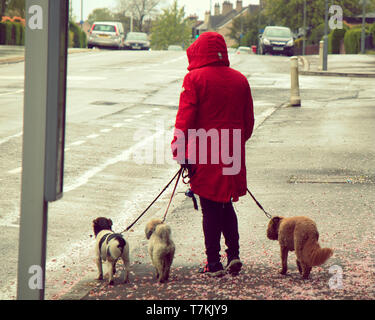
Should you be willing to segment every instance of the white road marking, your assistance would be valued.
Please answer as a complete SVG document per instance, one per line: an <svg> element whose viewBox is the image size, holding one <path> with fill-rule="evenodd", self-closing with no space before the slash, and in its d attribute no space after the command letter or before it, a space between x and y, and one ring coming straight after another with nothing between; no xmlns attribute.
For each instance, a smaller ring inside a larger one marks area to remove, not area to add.
<svg viewBox="0 0 375 320"><path fill-rule="evenodd" d="M87 171L79 177L71 184L64 187L64 192L68 192L76 189L84 185L94 176L108 167L122 161L127 161L134 152L139 149L142 148L149 143L154 141L161 135L165 134L165 130L161 130L143 140L135 144L130 148L125 150L117 156L109 159L100 165L92 168Z"/></svg>
<svg viewBox="0 0 375 320"><path fill-rule="evenodd" d="M99 134L92 134L85 137L89 139L94 139L100 136Z"/></svg>
<svg viewBox="0 0 375 320"><path fill-rule="evenodd" d="M22 167L19 167L12 170L9 170L8 173L11 174L17 174L22 172Z"/></svg>
<svg viewBox="0 0 375 320"><path fill-rule="evenodd" d="M117 124L113 124L112 127L117 128L123 127L125 125L122 123L115 123Z"/></svg>
<svg viewBox="0 0 375 320"><path fill-rule="evenodd" d="M13 91L4 93L0 93L0 96L12 95L13 94L23 93L24 92L23 88L22 90Z"/></svg>
<svg viewBox="0 0 375 320"><path fill-rule="evenodd" d="M87 141L81 140L74 142L69 145L71 146L78 146L83 144Z"/></svg>
<svg viewBox="0 0 375 320"><path fill-rule="evenodd" d="M12 139L17 137L22 136L23 132L20 132L18 133L8 137L1 140L0 141L0 145L7 142Z"/></svg>
<svg viewBox="0 0 375 320"><path fill-rule="evenodd" d="M111 129L102 129L99 131L103 133L107 133L113 130Z"/></svg>

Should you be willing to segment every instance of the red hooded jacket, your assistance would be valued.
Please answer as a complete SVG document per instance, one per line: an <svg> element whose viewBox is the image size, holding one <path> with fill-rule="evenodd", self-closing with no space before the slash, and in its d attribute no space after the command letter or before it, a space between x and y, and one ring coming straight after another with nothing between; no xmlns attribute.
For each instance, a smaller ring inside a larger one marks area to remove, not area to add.
<svg viewBox="0 0 375 320"><path fill-rule="evenodd" d="M248 81L241 73L229 67L229 63L226 44L224 39L220 34L213 32L206 32L201 35L187 50L189 64L188 68L189 72L184 79L176 120L174 138L172 142L172 148L174 159L181 163L185 163L186 158L191 164L191 172L190 185L193 192L201 197L218 202L237 201L239 197L245 195L247 186L246 177L245 152L245 143L251 136L254 124L253 102Z"/></svg>

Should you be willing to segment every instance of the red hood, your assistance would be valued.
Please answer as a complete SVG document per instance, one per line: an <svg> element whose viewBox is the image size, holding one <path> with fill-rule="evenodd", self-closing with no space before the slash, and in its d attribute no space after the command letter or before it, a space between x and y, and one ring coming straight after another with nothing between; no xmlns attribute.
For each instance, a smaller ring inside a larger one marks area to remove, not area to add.
<svg viewBox="0 0 375 320"><path fill-rule="evenodd" d="M199 36L197 40L187 49L188 62L189 62L188 70L190 71L194 69L202 67L213 63L222 65L229 66L229 61L227 51L227 47L223 36L215 32L205 32Z"/></svg>

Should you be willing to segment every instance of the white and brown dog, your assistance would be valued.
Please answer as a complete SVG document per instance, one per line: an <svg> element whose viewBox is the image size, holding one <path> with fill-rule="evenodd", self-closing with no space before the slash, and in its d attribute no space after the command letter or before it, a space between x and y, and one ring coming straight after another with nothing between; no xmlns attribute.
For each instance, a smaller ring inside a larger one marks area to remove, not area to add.
<svg viewBox="0 0 375 320"><path fill-rule="evenodd" d="M121 234L115 233L112 230L112 220L104 217L99 217L93 221L93 228L96 239L96 262L98 269L98 280L102 280L103 276L102 261L107 262L109 278L109 284L114 285L113 276L116 271L115 265L120 257L123 261L125 269L124 272L124 282L128 282L129 278L129 268L130 264L129 253L129 244L125 240Z"/></svg>
<svg viewBox="0 0 375 320"><path fill-rule="evenodd" d="M160 220L154 219L147 223L145 230L146 237L149 241L148 250L152 263L156 270L156 274L157 280L161 283L168 281L171 266L173 261L175 250L175 245L171 238L171 230L169 226L165 224Z"/></svg>

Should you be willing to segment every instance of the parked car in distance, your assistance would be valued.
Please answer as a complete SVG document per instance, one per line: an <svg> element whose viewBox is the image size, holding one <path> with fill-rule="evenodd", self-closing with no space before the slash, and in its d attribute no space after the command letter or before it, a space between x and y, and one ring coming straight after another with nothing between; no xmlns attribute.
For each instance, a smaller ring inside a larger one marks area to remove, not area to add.
<svg viewBox="0 0 375 320"><path fill-rule="evenodd" d="M130 32L126 35L125 42L125 49L132 50L130 49L141 50L149 50L150 48L150 41L149 43L148 37L146 33L138 32Z"/></svg>
<svg viewBox="0 0 375 320"><path fill-rule="evenodd" d="M178 45L169 45L168 47L168 51L183 51L183 50L182 46Z"/></svg>
<svg viewBox="0 0 375 320"><path fill-rule="evenodd" d="M251 54L251 50L250 47L242 46L241 46L236 50L236 54Z"/></svg>
<svg viewBox="0 0 375 320"><path fill-rule="evenodd" d="M263 54L269 53L284 54L289 56L293 55L294 46L294 42L293 35L290 29L286 27L274 26L267 26L264 31L259 40L259 53L265 55Z"/></svg>
<svg viewBox="0 0 375 320"><path fill-rule="evenodd" d="M99 47L108 47L112 48L121 49L124 47L124 41L125 35L123 26L121 22L94 22L90 30L88 38L88 48Z"/></svg>

